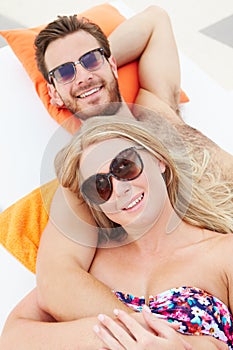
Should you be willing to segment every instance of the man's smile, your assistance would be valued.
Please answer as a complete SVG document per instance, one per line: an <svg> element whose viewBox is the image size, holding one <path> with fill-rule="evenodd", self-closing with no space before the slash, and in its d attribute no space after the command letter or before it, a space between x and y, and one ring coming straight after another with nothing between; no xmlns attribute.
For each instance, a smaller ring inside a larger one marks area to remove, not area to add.
<svg viewBox="0 0 233 350"><path fill-rule="evenodd" d="M98 87L96 87L89 90L77 96L77 98L81 98L82 99L90 96L96 93L102 89L102 86Z"/></svg>

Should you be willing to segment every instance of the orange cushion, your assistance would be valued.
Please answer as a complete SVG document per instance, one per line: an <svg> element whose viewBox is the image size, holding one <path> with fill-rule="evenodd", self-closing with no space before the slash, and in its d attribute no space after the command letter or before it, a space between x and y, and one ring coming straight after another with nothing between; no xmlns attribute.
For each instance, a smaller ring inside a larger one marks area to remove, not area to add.
<svg viewBox="0 0 233 350"><path fill-rule="evenodd" d="M73 117L69 111L63 108L59 108L50 104L50 98L48 94L46 83L40 72L38 71L35 59L34 47L33 46L35 37L45 26L43 25L35 28L12 30L8 30L0 31L0 34L5 38L24 67L34 84L37 92L49 113L59 124L63 124L72 133L80 124L79 119ZM107 36L125 19L116 8L108 4L103 4L94 7L82 13L81 15L86 17L99 25ZM137 94L139 88L139 84L137 70L137 62L135 62L128 64L123 67L119 68L119 85L121 93L126 102L133 103ZM187 102L189 100L185 93L181 90L181 103ZM66 121L66 125L62 123Z"/></svg>

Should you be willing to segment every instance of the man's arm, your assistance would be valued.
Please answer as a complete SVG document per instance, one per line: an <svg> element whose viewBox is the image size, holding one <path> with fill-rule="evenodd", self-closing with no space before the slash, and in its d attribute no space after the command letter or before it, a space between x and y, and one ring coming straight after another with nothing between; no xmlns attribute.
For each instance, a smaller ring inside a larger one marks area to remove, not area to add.
<svg viewBox="0 0 233 350"><path fill-rule="evenodd" d="M94 257L96 248L98 232L93 219L85 204L79 201L70 191L59 188L54 197L50 213L50 219L41 239L37 262L37 271L38 301L41 308L50 314L58 321L69 321L86 317L95 316L102 312L112 316L112 310L117 307L123 309L128 312L133 312L114 296L110 288L105 285L92 276L88 271Z"/></svg>
<svg viewBox="0 0 233 350"><path fill-rule="evenodd" d="M221 173L221 179L232 181L233 165L233 159L232 155L223 150L211 140L197 130L184 123L180 116L178 107L180 99L180 67L177 49L169 17L163 9L155 6L151 6L144 11L125 21L113 31L109 38L112 52L119 66L123 65L139 57L139 76L140 88L135 103L133 114L140 118L141 111L140 106L153 111L164 117L176 127L187 144L191 149L197 161L202 163L203 159L203 149L207 148L210 154L210 160L207 171L218 177Z"/></svg>
<svg viewBox="0 0 233 350"><path fill-rule="evenodd" d="M139 58L139 80L141 89L151 93L158 98L158 103L161 101L170 107L173 111L177 111L180 97L180 67L178 54L175 39L168 14L162 9L156 6L150 6L149 8L127 20L117 27L109 37L112 53L116 59L118 67ZM141 105L142 101L139 91L139 99L135 102Z"/></svg>
<svg viewBox="0 0 233 350"><path fill-rule="evenodd" d="M50 316L40 309L37 302L36 288L31 293L26 296L16 307L9 316L0 339L0 350L52 350L61 350L65 349L74 350L96 350L104 347L103 342L95 334L93 330L94 326L99 323L98 319L94 317L68 322L64 322L56 323ZM222 350L227 349L226 344L216 341L212 338L208 337L187 337L183 336L186 341L193 345L193 349L217 349ZM160 345L164 350L168 348L164 342ZM156 336L155 341L159 338ZM162 339L165 337L163 333Z"/></svg>
<svg viewBox="0 0 233 350"><path fill-rule="evenodd" d="M2 333L0 340L0 350L52 350L61 350L65 349L74 350L95 350L104 345L102 343L93 332L93 326L98 322L97 318L90 318L69 322L55 322L50 316L40 309L37 301L36 288L31 293L26 296L16 307L12 312L8 318Z"/></svg>

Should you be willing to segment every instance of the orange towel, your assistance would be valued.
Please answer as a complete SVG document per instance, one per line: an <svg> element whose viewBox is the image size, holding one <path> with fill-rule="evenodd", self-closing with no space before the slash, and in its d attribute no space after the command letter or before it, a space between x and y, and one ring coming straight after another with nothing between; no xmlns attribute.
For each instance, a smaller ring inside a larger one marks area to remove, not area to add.
<svg viewBox="0 0 233 350"><path fill-rule="evenodd" d="M14 256L31 271L35 273L37 250L39 245L40 237L48 221L49 210L53 196L58 186L58 180L54 180L34 190L29 194L18 201L0 214L0 243Z"/></svg>

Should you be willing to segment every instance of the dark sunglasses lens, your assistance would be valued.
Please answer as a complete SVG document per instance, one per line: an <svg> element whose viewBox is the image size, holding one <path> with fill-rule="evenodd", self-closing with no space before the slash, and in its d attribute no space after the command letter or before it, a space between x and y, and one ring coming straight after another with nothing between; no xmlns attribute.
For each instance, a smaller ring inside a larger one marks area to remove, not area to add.
<svg viewBox="0 0 233 350"><path fill-rule="evenodd" d="M73 64L71 63L67 63L57 68L54 72L54 77L58 82L67 83L73 80L75 76L75 68Z"/></svg>
<svg viewBox="0 0 233 350"><path fill-rule="evenodd" d="M140 157L136 151L135 149L131 148L119 153L119 154L113 161L111 165L111 173L117 178L124 180L132 180L138 177L141 173L143 169L143 165Z"/></svg>
<svg viewBox="0 0 233 350"><path fill-rule="evenodd" d="M100 204L104 203L106 201L110 198L112 192L112 188L110 180L105 174L98 174L92 176L84 182L82 186L81 187L81 191L84 197L89 201L99 205Z"/></svg>
<svg viewBox="0 0 233 350"><path fill-rule="evenodd" d="M92 71L96 70L102 65L103 61L103 57L100 51L96 50L88 53L83 56L82 57L80 61L84 68L90 71Z"/></svg>
<svg viewBox="0 0 233 350"><path fill-rule="evenodd" d="M94 203L98 205L102 204L107 201L108 201L112 194L112 186L110 178L112 176L119 180L128 181L135 179L142 173L143 169L143 164L141 159L139 155L133 147L120 152L112 161L110 167L110 174L96 174L85 180L81 187L81 192L84 197L90 202Z"/></svg>

